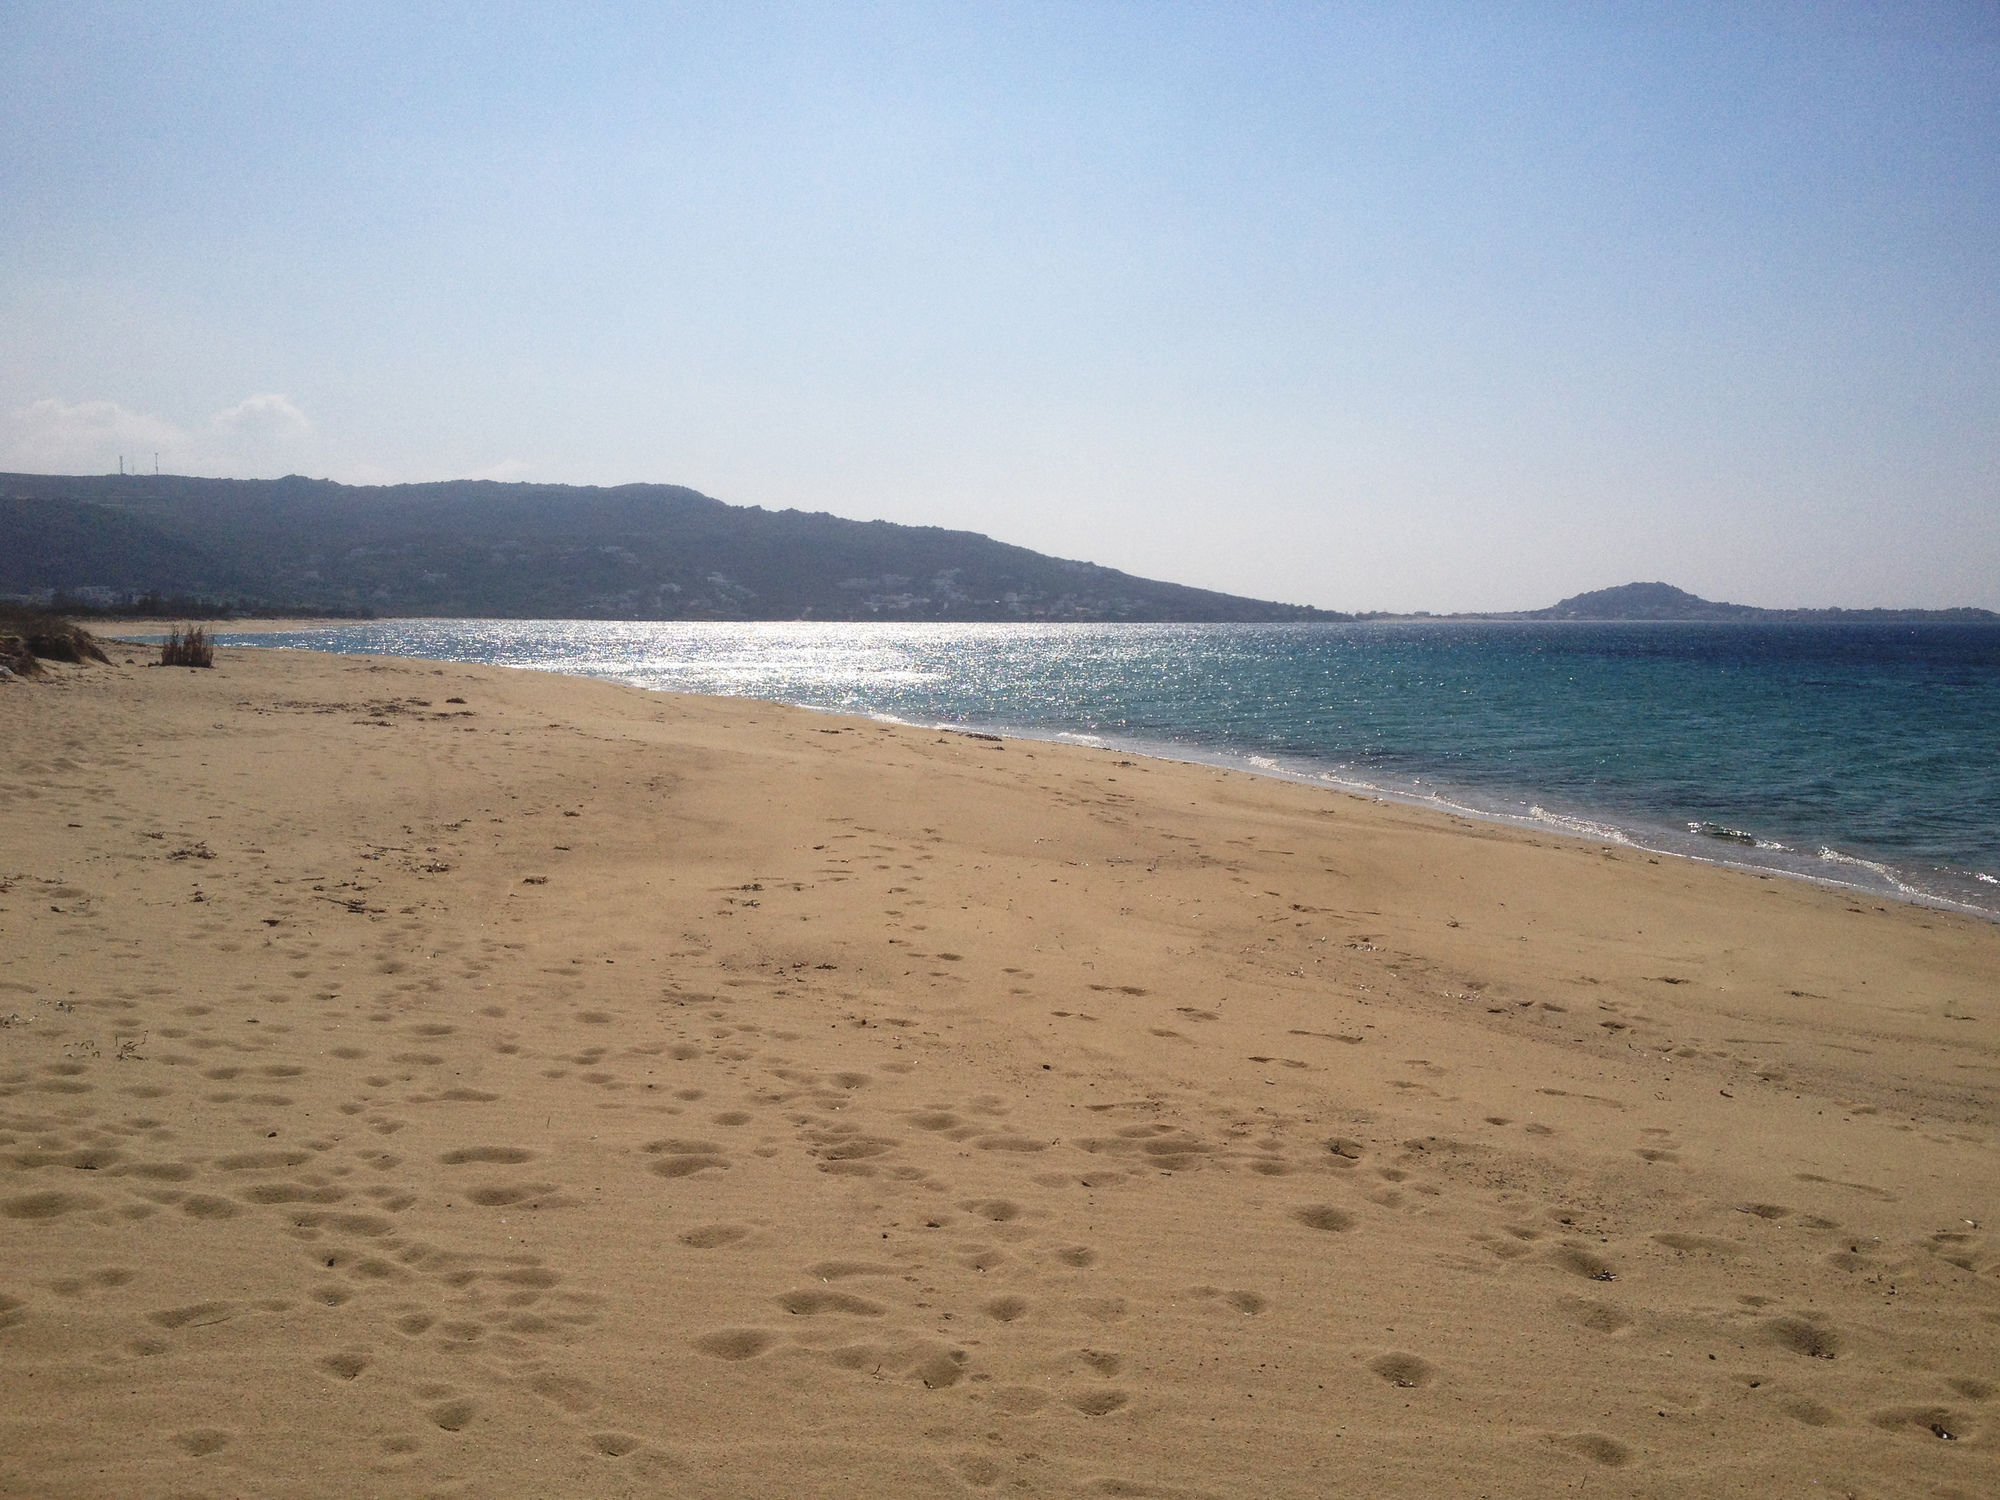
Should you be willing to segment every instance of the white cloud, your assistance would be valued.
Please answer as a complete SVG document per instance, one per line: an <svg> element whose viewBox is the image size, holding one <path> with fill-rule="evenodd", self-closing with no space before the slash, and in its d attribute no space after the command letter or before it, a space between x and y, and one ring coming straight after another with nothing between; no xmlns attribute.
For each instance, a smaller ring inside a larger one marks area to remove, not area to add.
<svg viewBox="0 0 2000 1500"><path fill-rule="evenodd" d="M311 432L311 424L301 409L284 394L265 393L252 396L215 414L210 423L220 432L260 442L280 441Z"/></svg>
<svg viewBox="0 0 2000 1500"><path fill-rule="evenodd" d="M127 472L150 472L156 455L161 471L240 477L270 476L305 464L317 453L316 434L310 419L286 394L261 392L213 414L205 425L187 431L166 418L126 409L114 401L96 400L73 403L52 397L35 400L0 417L0 471L87 474L115 472L122 457Z"/></svg>
<svg viewBox="0 0 2000 1500"><path fill-rule="evenodd" d="M122 455L133 472L150 465L153 453L160 454L163 468L169 455L183 462L189 455L189 437L165 419L127 410L113 401L90 401L72 404L53 398L44 398L10 412L0 430L0 467L17 472L93 473L113 471Z"/></svg>

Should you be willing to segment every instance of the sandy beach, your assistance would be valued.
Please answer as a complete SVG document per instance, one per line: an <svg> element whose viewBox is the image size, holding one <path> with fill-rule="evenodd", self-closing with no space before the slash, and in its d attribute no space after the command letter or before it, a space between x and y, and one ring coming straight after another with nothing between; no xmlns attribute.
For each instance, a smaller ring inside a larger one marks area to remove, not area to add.
<svg viewBox="0 0 2000 1500"><path fill-rule="evenodd" d="M152 668L131 648L0 691L0 1488L18 1496L1440 1496L1985 1496L2000 1493L2000 925L1206 768L1037 742L980 738L496 668L229 648L210 672Z"/></svg>

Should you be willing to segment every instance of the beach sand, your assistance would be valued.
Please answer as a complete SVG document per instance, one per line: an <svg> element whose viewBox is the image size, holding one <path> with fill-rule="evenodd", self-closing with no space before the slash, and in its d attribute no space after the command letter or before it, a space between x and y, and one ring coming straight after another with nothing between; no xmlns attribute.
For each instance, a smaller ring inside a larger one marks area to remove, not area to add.
<svg viewBox="0 0 2000 1500"><path fill-rule="evenodd" d="M227 648L215 671L67 667L0 696L0 1494L45 1496L1992 1495L2000 1492L2000 927L1957 916L1209 769L1030 741L1006 742L494 668Z"/></svg>

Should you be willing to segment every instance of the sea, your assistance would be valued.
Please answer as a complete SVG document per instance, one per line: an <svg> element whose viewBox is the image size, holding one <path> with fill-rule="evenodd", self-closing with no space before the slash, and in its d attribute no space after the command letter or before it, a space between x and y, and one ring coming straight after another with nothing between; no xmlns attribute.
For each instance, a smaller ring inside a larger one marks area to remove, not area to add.
<svg viewBox="0 0 2000 1500"><path fill-rule="evenodd" d="M277 633L216 634L217 642L500 664L597 677L657 690L748 697L895 722L1043 739L1210 764L1697 860L1777 873L2000 920L2000 624L1379 622L1278 625L1134 624L692 623L424 619L363 622Z"/></svg>

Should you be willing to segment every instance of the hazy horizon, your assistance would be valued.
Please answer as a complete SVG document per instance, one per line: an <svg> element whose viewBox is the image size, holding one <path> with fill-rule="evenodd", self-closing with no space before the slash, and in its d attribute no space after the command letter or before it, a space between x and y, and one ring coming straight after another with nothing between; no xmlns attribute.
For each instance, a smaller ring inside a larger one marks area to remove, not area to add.
<svg viewBox="0 0 2000 1500"><path fill-rule="evenodd" d="M135 469L385 484L455 478L684 485L730 503L946 527L1177 583L1340 610L1511 611L1638 579L1744 605L2000 606L2000 11L1981 4L1690 6L1643 17L1614 6L1030 4L508 9L358 5L306 16L166 3L11 6L0 109L0 470L83 473Z"/></svg>
<svg viewBox="0 0 2000 1500"><path fill-rule="evenodd" d="M1624 588L1665 586L1677 589L1681 587L1670 579L1632 579L1566 586L1561 595L1513 610L1456 608L1448 606L1436 608L1422 606L1409 609L1381 609L1334 612L1443 617L1502 614L1542 608L1562 603L1579 596L1615 591ZM136 480L150 478L188 480L249 478L253 481L273 483L288 479L322 482L325 477L292 473L280 476L228 476L181 474L166 470L139 470L128 465L124 470L115 469L98 475L39 475L35 477L129 479ZM461 476L456 479L396 481L376 487L391 489L407 486L468 483L596 489L647 486L692 489L688 486L676 486L664 481L629 481L622 485L588 486L570 486L561 481L541 480L505 480L477 479ZM1858 608L1838 600L1823 600L1815 604L1766 607L1783 608ZM1682 590L1711 603L1739 605L1745 601L1704 597L1694 590ZM822 510L814 511L803 507L784 507L781 512L824 515L831 513ZM1270 598L1263 602L1303 606L1311 601ZM1149 581L1187 585L1188 579L1158 578ZM1059 561L1099 563L1095 558L1058 558ZM1921 608L1926 606L1892 605L1886 608ZM1315 607L1333 610L1334 606L1318 605ZM27 472L0 470L0 474ZM1931 606L1941 608L1968 607L1961 606ZM707 495L706 499L717 500L721 498ZM1007 538L990 538L1005 543ZM922 525L929 523L892 523ZM948 528L961 531L965 528Z"/></svg>

